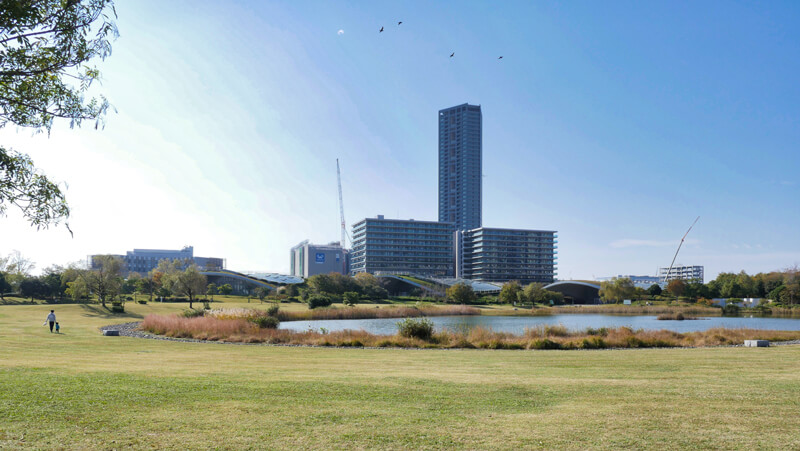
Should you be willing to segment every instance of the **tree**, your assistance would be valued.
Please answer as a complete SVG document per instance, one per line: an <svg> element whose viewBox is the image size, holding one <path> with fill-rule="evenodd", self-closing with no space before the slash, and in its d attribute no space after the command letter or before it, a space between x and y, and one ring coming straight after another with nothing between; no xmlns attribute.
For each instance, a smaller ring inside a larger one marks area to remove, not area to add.
<svg viewBox="0 0 800 451"><path fill-rule="evenodd" d="M162 282L165 288L177 295L183 295L189 297L190 308L193 308L194 298L207 290L207 280L205 275L201 274L196 264L188 260L184 261L185 269L181 270L182 263L178 260L161 260L156 269L164 274L162 278Z"/></svg>
<svg viewBox="0 0 800 451"><path fill-rule="evenodd" d="M647 289L647 293L651 296L657 296L661 295L662 291L662 289L660 285L656 283L654 283Z"/></svg>
<svg viewBox="0 0 800 451"><path fill-rule="evenodd" d="M446 295L447 299L452 300L454 303L465 304L472 302L477 298L472 286L462 282L459 282L446 289Z"/></svg>
<svg viewBox="0 0 800 451"><path fill-rule="evenodd" d="M13 290L19 290L19 285L25 278L30 276L32 271L35 267L35 264L29 259L23 256L18 250L14 250L5 257L0 257L0 271L5 272L6 274L6 279L11 285Z"/></svg>
<svg viewBox="0 0 800 451"><path fill-rule="evenodd" d="M121 275L124 266L124 262L121 258L111 255L101 255L93 257L97 267L96 269L87 271L84 276L88 289L96 295L100 301L102 306L106 308L106 300L112 299L120 293L123 281Z"/></svg>
<svg viewBox="0 0 800 451"><path fill-rule="evenodd" d="M68 119L71 126L80 126L83 120L94 120L97 128L110 105L105 98L85 100L85 95L94 81L100 77L99 71L85 63L97 58L103 59L111 53L110 39L119 35L111 16L116 17L112 0L43 0L39 1L5 0L0 8L0 128L10 123L18 126L50 131L54 118ZM59 186L40 173L27 155L0 146L0 215L4 214L10 204L21 209L26 219L38 228L66 221L70 211L64 195Z"/></svg>
<svg viewBox="0 0 800 451"><path fill-rule="evenodd" d="M523 290L520 292L521 296L519 296L520 300L533 303L548 303L552 300L554 304L559 304L563 302L563 294L558 292L551 291L544 289L544 284L534 282L525 286Z"/></svg>
<svg viewBox="0 0 800 451"><path fill-rule="evenodd" d="M233 287L229 284L224 284L220 286L219 286L218 290L219 294L224 295L229 295L233 292Z"/></svg>
<svg viewBox="0 0 800 451"><path fill-rule="evenodd" d="M601 281L600 297L605 301L613 300L616 301L620 301L631 298L635 292L635 287L630 278L615 278L610 281Z"/></svg>
<svg viewBox="0 0 800 451"><path fill-rule="evenodd" d="M211 297L211 301L213 301L213 297L214 295L217 291L217 285L214 283L209 283L207 286L206 291L206 295L210 295Z"/></svg>
<svg viewBox="0 0 800 451"><path fill-rule="evenodd" d="M7 280L6 274L4 272L0 272L0 300L4 300L4 294L8 292L12 289L11 285Z"/></svg>
<svg viewBox="0 0 800 451"><path fill-rule="evenodd" d="M350 306L354 306L360 299L360 295L356 292L345 292L343 295L343 304Z"/></svg>
<svg viewBox="0 0 800 451"><path fill-rule="evenodd" d="M48 288L46 284L38 277L26 277L20 284L19 288L21 297L29 297L32 302L34 298L42 298L46 296Z"/></svg>
<svg viewBox="0 0 800 451"><path fill-rule="evenodd" d="M686 284L683 280L679 279L670 280L667 286L667 291L671 294L676 297L682 296L686 289Z"/></svg>
<svg viewBox="0 0 800 451"><path fill-rule="evenodd" d="M259 287L255 289L255 293L256 295L262 303L269 293L270 292L269 288L263 287Z"/></svg>
<svg viewBox="0 0 800 451"><path fill-rule="evenodd" d="M520 283L517 281L511 281L504 283L499 294L498 298L501 303L511 304L517 302L519 295L518 293L521 291Z"/></svg>

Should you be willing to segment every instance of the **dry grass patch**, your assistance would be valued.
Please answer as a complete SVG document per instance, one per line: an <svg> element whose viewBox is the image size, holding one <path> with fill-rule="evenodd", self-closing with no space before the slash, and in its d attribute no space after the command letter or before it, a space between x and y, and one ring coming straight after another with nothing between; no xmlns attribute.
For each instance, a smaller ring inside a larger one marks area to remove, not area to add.
<svg viewBox="0 0 800 451"><path fill-rule="evenodd" d="M478 327L465 331L457 332L446 330L432 334L428 340L400 335L375 335L362 330L348 330L326 333L314 331L299 332L282 329L268 329L260 328L252 322L241 318L223 319L211 316L190 318L179 316L148 315L140 327L152 333L169 337L232 342L351 347L456 348L513 349L588 349L716 346L741 344L748 339L764 339L772 341L800 340L800 331L771 331L767 330L715 328L700 332L681 333L665 330L634 330L628 327L589 329L578 331L569 331L563 326L544 325L526 329L525 334L519 335Z"/></svg>

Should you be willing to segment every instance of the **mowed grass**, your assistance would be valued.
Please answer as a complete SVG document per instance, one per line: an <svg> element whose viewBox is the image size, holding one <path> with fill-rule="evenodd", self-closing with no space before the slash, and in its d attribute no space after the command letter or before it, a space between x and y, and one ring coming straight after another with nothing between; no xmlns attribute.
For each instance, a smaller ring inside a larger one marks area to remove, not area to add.
<svg viewBox="0 0 800 451"><path fill-rule="evenodd" d="M172 304L128 305L126 316L110 316L97 306L54 306L64 334L52 335L41 325L50 306L0 306L0 448L37 448L260 449L401 448L538 449L635 448L797 449L800 445L800 346L761 348L662 349L599 351L533 351L342 349L185 343L101 336L97 328L111 323L137 320L150 313L166 314L186 307Z"/></svg>

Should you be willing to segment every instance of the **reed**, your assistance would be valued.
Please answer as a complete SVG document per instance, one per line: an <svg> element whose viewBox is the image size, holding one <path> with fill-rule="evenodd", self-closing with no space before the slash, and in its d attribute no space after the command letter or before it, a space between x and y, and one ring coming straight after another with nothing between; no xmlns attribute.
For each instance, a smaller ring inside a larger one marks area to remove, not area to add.
<svg viewBox="0 0 800 451"><path fill-rule="evenodd" d="M348 330L326 333L315 331L298 332L282 329L261 329L246 319L220 319L212 316L189 318L175 316L148 315L139 327L149 332L170 337L217 341L322 346L367 347L523 349L588 349L715 346L740 344L749 339L762 339L774 341L800 340L800 331L782 331L715 328L700 332L679 333L665 330L634 330L629 327L589 329L571 332L562 326L539 326L528 329L523 334L519 335L478 327L466 331L452 331L446 330L435 333L427 340L399 335L375 335L362 330Z"/></svg>
<svg viewBox="0 0 800 451"><path fill-rule="evenodd" d="M278 311L277 316L282 321L315 320L354 319L399 318L431 316L481 315L480 309L462 305L436 306L410 307L400 306L385 308L352 307L342 308L333 307L316 309L305 311Z"/></svg>

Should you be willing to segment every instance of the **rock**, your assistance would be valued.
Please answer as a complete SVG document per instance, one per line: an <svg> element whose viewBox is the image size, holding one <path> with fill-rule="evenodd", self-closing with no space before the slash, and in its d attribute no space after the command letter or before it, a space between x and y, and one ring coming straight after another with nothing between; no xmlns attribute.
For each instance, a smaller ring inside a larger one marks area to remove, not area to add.
<svg viewBox="0 0 800 451"><path fill-rule="evenodd" d="M102 330L103 335L106 336L118 336L120 335L118 330Z"/></svg>
<svg viewBox="0 0 800 451"><path fill-rule="evenodd" d="M745 340L744 342L744 346L747 347L769 347L770 343L768 340Z"/></svg>

